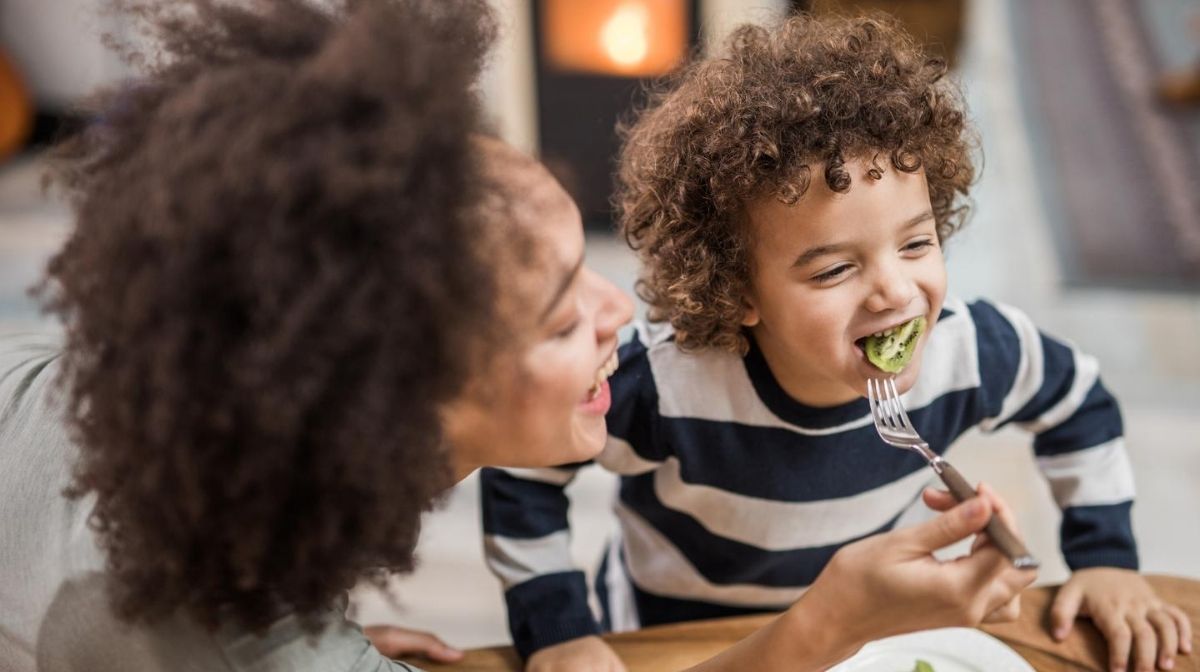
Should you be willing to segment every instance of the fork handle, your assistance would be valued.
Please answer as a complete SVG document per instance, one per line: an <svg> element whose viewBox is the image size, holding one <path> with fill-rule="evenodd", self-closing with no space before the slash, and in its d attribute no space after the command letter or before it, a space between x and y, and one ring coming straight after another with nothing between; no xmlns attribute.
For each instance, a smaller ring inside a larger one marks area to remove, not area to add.
<svg viewBox="0 0 1200 672"><path fill-rule="evenodd" d="M1039 563L1028 551L1022 542L1000 518L993 514L985 529L990 539L1012 562L1014 566L1020 569L1030 569L1039 567ZM958 470L944 460L939 460L937 466L939 475L955 498L961 502L976 496L977 492L961 474Z"/></svg>

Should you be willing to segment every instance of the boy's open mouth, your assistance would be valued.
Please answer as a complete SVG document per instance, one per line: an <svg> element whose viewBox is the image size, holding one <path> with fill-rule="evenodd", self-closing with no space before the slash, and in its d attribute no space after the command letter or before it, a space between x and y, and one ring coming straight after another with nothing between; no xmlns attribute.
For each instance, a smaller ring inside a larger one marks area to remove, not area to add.
<svg viewBox="0 0 1200 672"><path fill-rule="evenodd" d="M856 340L856 344L864 353L869 363L886 373L899 374L911 360L920 337L925 329L926 321L923 316L918 316L900 325Z"/></svg>

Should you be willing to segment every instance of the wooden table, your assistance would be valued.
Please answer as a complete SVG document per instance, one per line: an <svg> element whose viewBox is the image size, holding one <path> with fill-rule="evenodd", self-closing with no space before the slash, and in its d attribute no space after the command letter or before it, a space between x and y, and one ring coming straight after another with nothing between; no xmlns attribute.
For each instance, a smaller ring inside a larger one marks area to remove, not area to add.
<svg viewBox="0 0 1200 672"><path fill-rule="evenodd" d="M769 621L773 616L768 614L711 620L652 627L633 632L605 635L604 639L611 644L631 672L673 672L687 668L729 647ZM1022 596L1022 616L1014 623L984 626L983 630L1001 639L1019 653L1039 672L1103 672L1108 649L1102 636L1088 621L1080 621L1066 641L1059 643L1050 638L1047 625L1050 606L1056 587L1028 589ZM1200 581L1154 575L1146 577L1161 596L1177 605L1188 613L1195 627L1193 654L1178 657L1173 672L1200 672ZM521 662L511 647L501 646L468 651L464 661L454 665L423 665L431 672L520 672Z"/></svg>

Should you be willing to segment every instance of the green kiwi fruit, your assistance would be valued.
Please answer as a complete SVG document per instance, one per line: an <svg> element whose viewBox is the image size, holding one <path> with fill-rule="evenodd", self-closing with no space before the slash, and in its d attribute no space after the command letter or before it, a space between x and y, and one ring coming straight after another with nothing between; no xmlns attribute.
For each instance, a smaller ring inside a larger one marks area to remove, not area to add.
<svg viewBox="0 0 1200 672"><path fill-rule="evenodd" d="M926 321L924 317L917 317L895 329L889 336L869 336L863 339L863 348L869 362L884 372L898 374L905 368L912 358L919 338L925 329Z"/></svg>

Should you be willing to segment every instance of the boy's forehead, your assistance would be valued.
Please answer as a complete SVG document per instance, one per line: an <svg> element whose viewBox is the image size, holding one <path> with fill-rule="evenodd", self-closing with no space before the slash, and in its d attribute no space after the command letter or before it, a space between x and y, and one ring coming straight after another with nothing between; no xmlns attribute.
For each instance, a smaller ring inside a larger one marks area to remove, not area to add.
<svg viewBox="0 0 1200 672"><path fill-rule="evenodd" d="M910 173L866 159L852 159L845 162L844 166L850 178L849 188L841 192L831 189L825 177L825 164L810 165L811 175L807 190L794 202L785 202L777 190L764 190L743 204L744 217L753 236L765 236L783 225L793 237L808 231L818 236L820 228L835 226L847 217L895 214L898 218L914 208L929 207L928 189L923 169Z"/></svg>

